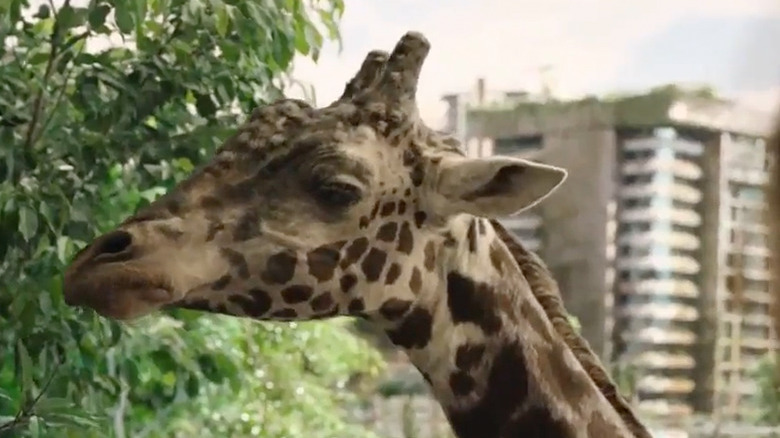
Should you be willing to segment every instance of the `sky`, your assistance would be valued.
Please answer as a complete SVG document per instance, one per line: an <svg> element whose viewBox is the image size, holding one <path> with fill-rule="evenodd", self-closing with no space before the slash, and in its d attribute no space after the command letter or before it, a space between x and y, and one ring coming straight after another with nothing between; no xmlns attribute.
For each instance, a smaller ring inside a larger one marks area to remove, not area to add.
<svg viewBox="0 0 780 438"><path fill-rule="evenodd" d="M541 67L549 66L547 77L555 96L566 98L623 91L637 91L668 83L711 85L721 94L756 109L774 110L780 103L780 51L776 49L780 36L780 2L772 0L359 0L345 0L346 8L341 23L342 45L327 43L317 63L301 56L294 63L293 77L314 87L318 104L323 105L338 97L346 82L357 69L368 51L378 49L390 51L400 36L409 30L421 31L430 41L432 48L423 68L418 91L420 114L429 125L440 126L447 106L440 100L443 94L472 91L478 77L484 77L488 90L514 90L539 91L542 82ZM300 97L300 92L291 90L289 95Z"/></svg>

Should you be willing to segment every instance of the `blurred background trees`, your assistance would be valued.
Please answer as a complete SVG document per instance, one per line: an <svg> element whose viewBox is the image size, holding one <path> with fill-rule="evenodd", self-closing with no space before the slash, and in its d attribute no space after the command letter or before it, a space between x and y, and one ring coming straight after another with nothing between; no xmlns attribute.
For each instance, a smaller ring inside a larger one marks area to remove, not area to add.
<svg viewBox="0 0 780 438"><path fill-rule="evenodd" d="M206 159L253 107L278 97L291 80L286 73L295 54L316 57L324 40L339 38L337 24L343 9L343 1L135 0L30 1L0 0L0 373L0 436L120 437L261 436L369 437L374 435L344 420L344 408L358 401L351 383L377 373L382 362L374 349L351 333L342 321L273 325L179 310L151 317L138 324L120 325L85 311L75 311L63 305L61 286L63 265L88 241L168 189Z"/></svg>

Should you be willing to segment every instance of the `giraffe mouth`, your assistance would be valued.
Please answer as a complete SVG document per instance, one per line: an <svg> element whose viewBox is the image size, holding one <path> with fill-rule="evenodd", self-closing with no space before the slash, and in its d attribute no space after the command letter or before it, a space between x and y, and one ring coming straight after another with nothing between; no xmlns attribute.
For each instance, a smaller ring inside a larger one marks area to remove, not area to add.
<svg viewBox="0 0 780 438"><path fill-rule="evenodd" d="M162 279L139 275L135 272L122 271L113 275L101 275L77 278L71 277L66 278L63 291L65 303L70 306L91 309L103 317L118 320L133 320L149 314L178 299L176 294L167 282Z"/></svg>

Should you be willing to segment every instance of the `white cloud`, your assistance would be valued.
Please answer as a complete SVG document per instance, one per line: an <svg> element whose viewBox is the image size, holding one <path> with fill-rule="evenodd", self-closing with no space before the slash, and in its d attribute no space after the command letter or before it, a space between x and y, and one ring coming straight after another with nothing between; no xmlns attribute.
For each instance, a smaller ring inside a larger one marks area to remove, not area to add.
<svg viewBox="0 0 780 438"><path fill-rule="evenodd" d="M295 77L316 87L318 103L323 104L337 97L367 51L373 49L390 50L399 37L408 30L422 31L431 42L432 48L421 77L419 99L422 116L430 123L435 123L444 110L439 100L442 94L468 90L479 76L485 77L489 88L538 90L540 86L539 67L551 65L556 94L566 97L591 92L595 84L610 80L628 58L632 48L659 29L685 16L718 15L732 16L763 15L780 16L780 5L774 0L755 0L740 2L729 0L565 0L452 0L446 1L396 0L392 2L348 0L342 24L343 52L338 54L334 43L324 50L318 64L302 58L296 61Z"/></svg>

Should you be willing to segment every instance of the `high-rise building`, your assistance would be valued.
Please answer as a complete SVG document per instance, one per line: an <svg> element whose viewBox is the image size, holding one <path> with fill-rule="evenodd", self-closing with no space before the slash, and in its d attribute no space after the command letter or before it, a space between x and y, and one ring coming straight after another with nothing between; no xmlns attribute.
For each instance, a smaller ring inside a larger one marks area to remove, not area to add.
<svg viewBox="0 0 780 438"><path fill-rule="evenodd" d="M566 102L533 99L530 95L515 92L486 101L483 80L476 96L446 95L450 108L447 130L460 138L470 155L504 154L526 157L567 168L569 181L546 201L504 223L545 260L559 283L568 310L579 319L584 336L607 364L616 364L617 379L630 385L641 413L662 418L682 418L695 411L735 421L745 416L748 404L743 401L756 391L749 374L758 359L779 346L770 319L769 253L762 186L767 177L768 159L764 149L764 138L770 131L771 115L742 108L702 91L684 91L668 85L642 95Z"/></svg>

